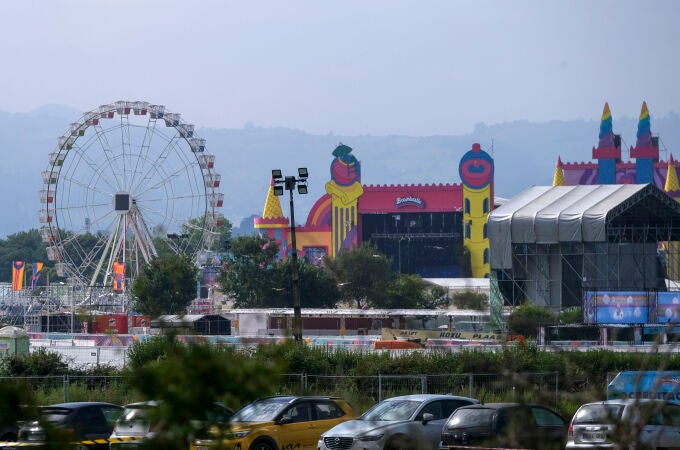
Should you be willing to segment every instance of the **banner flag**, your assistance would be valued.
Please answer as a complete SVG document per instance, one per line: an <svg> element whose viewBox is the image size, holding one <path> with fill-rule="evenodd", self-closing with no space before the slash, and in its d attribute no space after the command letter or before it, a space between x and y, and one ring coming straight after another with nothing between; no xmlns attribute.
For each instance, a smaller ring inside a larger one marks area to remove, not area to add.
<svg viewBox="0 0 680 450"><path fill-rule="evenodd" d="M39 279L39 275L42 269L43 269L44 263L40 262L35 262L33 263L32 264L33 271L32 280L32 288L34 289L37 287Z"/></svg>
<svg viewBox="0 0 680 450"><path fill-rule="evenodd" d="M12 266L12 291L18 291L22 290L23 286L25 263L24 261L13 261Z"/></svg>
<svg viewBox="0 0 680 450"><path fill-rule="evenodd" d="M121 292L124 290L125 270L125 263L119 262L113 262L113 288L115 292Z"/></svg>

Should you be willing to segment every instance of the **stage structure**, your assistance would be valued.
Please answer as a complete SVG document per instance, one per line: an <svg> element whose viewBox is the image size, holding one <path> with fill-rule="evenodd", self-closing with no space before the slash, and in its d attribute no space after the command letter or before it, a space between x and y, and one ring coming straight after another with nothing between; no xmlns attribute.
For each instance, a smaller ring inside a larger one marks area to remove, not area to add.
<svg viewBox="0 0 680 450"><path fill-rule="evenodd" d="M362 185L361 180L361 163L348 145L340 144L331 152L334 158L330 167L330 179L325 185L325 193L314 204L304 225L296 225L296 242L300 257L309 263L320 264L325 256L334 257L342 250L349 250L364 243L372 243L392 261L394 272L410 274L417 274L424 278L487 278L489 274L489 244L486 225L487 216L494 206L494 159L477 143L473 143L470 149L459 154L458 173L461 183L452 184ZM278 241L282 258L291 254L292 246L289 220L284 215L279 201L270 185L262 216L254 219L254 226L260 233Z"/></svg>
<svg viewBox="0 0 680 450"><path fill-rule="evenodd" d="M666 272L660 248L667 242L680 241L680 204L653 184L611 184L605 185L553 186L537 186L529 188L489 214L488 226L491 245L490 264L497 277L505 305L514 305L527 301L558 311L569 306L583 306L587 292L666 291Z"/></svg>

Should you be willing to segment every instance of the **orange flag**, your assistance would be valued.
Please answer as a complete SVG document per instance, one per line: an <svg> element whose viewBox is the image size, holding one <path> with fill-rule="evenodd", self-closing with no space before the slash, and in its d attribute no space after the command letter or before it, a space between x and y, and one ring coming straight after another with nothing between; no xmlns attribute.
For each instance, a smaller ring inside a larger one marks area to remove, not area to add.
<svg viewBox="0 0 680 450"><path fill-rule="evenodd" d="M119 262L114 262L113 267L113 288L115 292L120 292L124 291L125 269L125 263Z"/></svg>
<svg viewBox="0 0 680 450"><path fill-rule="evenodd" d="M12 291L18 291L22 290L23 286L24 273L25 267L25 261L13 261L12 266Z"/></svg>

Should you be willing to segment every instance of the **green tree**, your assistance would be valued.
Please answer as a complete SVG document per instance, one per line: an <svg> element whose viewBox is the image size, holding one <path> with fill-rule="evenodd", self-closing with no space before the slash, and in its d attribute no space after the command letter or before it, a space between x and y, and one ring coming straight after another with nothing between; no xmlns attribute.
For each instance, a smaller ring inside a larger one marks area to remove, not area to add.
<svg viewBox="0 0 680 450"><path fill-rule="evenodd" d="M309 263L303 260L298 260L299 286L301 307L306 308L335 308L340 299L340 292L332 273L325 269ZM293 307L291 259L288 258L277 263L271 270L271 275L267 278L272 284L264 303L268 307Z"/></svg>
<svg viewBox="0 0 680 450"><path fill-rule="evenodd" d="M187 441L192 431L192 420L203 417L207 405L218 400L235 407L273 393L285 366L278 349L258 348L257 353L269 352L269 358L252 357L246 352L241 353L232 348L207 344L179 344L173 335L158 338L164 356L132 367L126 374L132 387L145 398L160 401L156 414L160 424L158 434L147 444L145 448L164 449L183 449L187 447Z"/></svg>
<svg viewBox="0 0 680 450"><path fill-rule="evenodd" d="M419 275L409 274L403 274L389 283L388 282L387 293L383 303L375 306L382 308L389 308L412 309L417 308L425 302L425 284Z"/></svg>
<svg viewBox="0 0 680 450"><path fill-rule="evenodd" d="M197 269L188 255L164 255L152 259L149 264L143 266L141 273L134 282L131 291L133 297L131 301L133 310L156 317L162 314L183 314L190 303L196 296Z"/></svg>
<svg viewBox="0 0 680 450"><path fill-rule="evenodd" d="M558 318L560 323L567 324L583 324L583 311L582 307L571 307L563 310L559 313Z"/></svg>
<svg viewBox="0 0 680 450"><path fill-rule="evenodd" d="M391 261L382 254L373 243L367 243L351 250L343 249L333 259L325 258L325 265L332 273L338 283L342 286L341 293L342 300L351 304L355 303L358 308L369 307L380 307L386 303L387 289L388 285L396 276L391 267Z"/></svg>
<svg viewBox="0 0 680 450"><path fill-rule="evenodd" d="M420 309L435 309L448 306L447 290L439 286L429 286L418 274L402 274L388 283L387 292L383 303L375 305L376 307L385 308Z"/></svg>
<svg viewBox="0 0 680 450"><path fill-rule="evenodd" d="M449 300L448 293L447 289L441 286L437 285L432 285L427 287L425 293L423 303L421 307L425 309L433 309L446 308L449 304Z"/></svg>
<svg viewBox="0 0 680 450"><path fill-rule="evenodd" d="M30 285L32 266L32 262L39 262L48 263L46 248L46 244L42 241L39 230L34 229L9 235L6 239L0 239L0 280L6 282L11 282L12 278L12 261L24 261L26 264L26 284Z"/></svg>
<svg viewBox="0 0 680 450"><path fill-rule="evenodd" d="M235 308L256 308L267 307L267 302L272 296L276 297L276 290L286 289L282 281L277 278L276 272L272 271L277 262L279 247L275 241L266 237L252 235L250 236L241 236L231 240L231 251L230 258L224 263L218 279L223 292L233 299Z"/></svg>
<svg viewBox="0 0 680 450"><path fill-rule="evenodd" d="M551 324L556 322L556 315L548 308L527 302L515 308L508 318L508 328L511 334L518 334L530 337L537 337L540 324Z"/></svg>

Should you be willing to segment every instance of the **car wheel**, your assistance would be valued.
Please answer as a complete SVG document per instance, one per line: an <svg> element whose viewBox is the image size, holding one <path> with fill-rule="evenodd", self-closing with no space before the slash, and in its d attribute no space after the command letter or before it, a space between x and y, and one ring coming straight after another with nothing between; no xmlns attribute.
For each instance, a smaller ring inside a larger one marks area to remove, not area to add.
<svg viewBox="0 0 680 450"><path fill-rule="evenodd" d="M6 442L11 441L13 441L12 442L17 440L17 436L15 434L11 433L6 433L6 434L0 437L0 441Z"/></svg>
<svg viewBox="0 0 680 450"><path fill-rule="evenodd" d="M265 441L258 441L253 444L250 448L250 450L276 450L275 446L270 443L271 442Z"/></svg>
<svg viewBox="0 0 680 450"><path fill-rule="evenodd" d="M398 435L390 438L385 445L384 450L413 450L415 447L412 445L411 440L408 436L404 435Z"/></svg>

